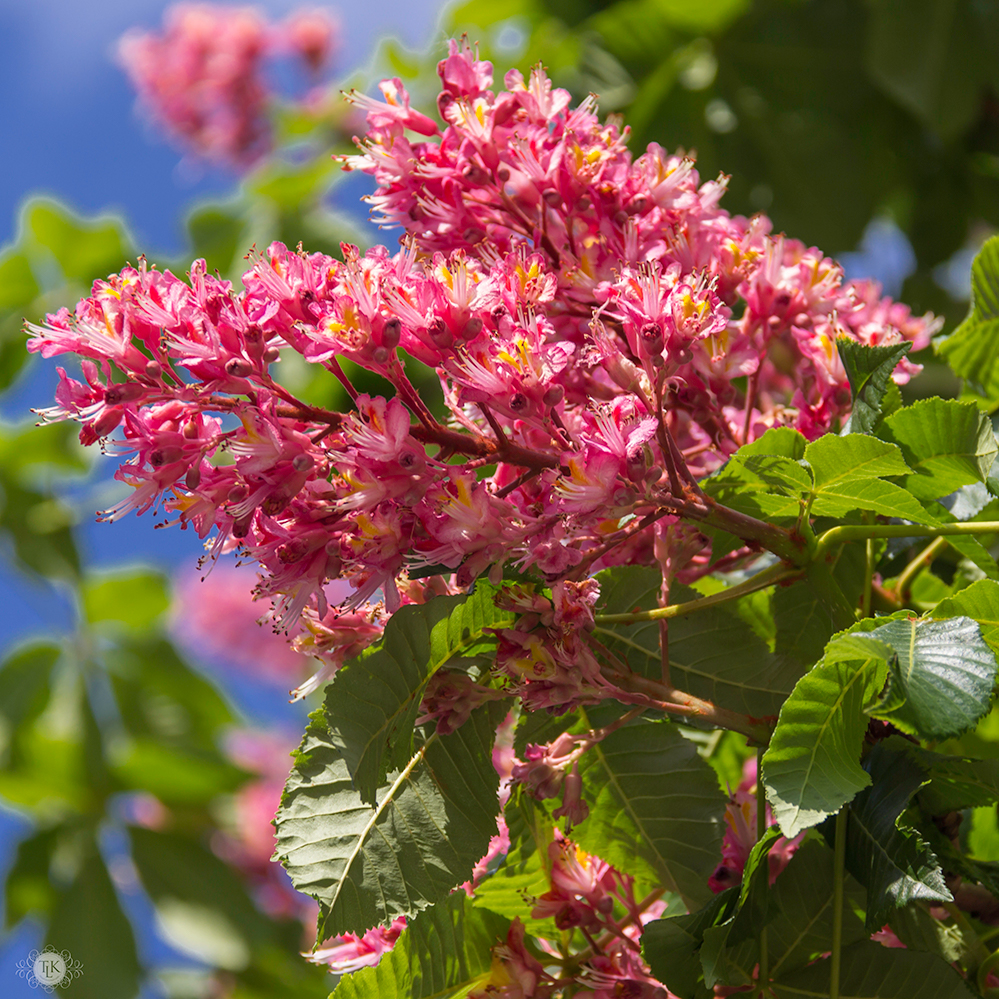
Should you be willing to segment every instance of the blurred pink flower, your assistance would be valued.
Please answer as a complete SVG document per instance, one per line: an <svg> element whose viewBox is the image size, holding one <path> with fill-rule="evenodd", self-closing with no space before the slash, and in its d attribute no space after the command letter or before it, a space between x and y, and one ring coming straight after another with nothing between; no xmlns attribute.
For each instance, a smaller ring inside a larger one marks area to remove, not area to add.
<svg viewBox="0 0 999 999"><path fill-rule="evenodd" d="M253 572L219 562L204 579L197 570L186 569L175 581L173 606L171 612L171 630L179 644L198 658L233 667L258 678L287 685L295 685L315 670L315 660L290 648L288 635L277 634L266 624L258 623L267 606L253 600L253 590L258 580Z"/></svg>
<svg viewBox="0 0 999 999"><path fill-rule="evenodd" d="M303 9L292 12L284 23L283 29L287 48L302 59L313 73L319 73L329 61L337 45L337 23L329 12L319 8Z"/></svg>
<svg viewBox="0 0 999 999"><path fill-rule="evenodd" d="M180 3L167 8L161 33L131 29L119 41L118 57L148 114L186 149L205 161L243 171L269 152L273 144L268 109L272 94L263 74L265 57L284 51L301 58L314 77L326 66L335 47L336 26L332 16L316 8L293 12L283 24L272 24L257 8L224 6L206 3Z"/></svg>

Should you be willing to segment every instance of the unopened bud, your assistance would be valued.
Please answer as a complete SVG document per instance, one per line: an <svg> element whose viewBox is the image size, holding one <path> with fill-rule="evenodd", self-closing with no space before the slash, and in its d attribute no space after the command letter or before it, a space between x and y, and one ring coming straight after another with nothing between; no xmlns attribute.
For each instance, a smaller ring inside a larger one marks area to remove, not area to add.
<svg viewBox="0 0 999 999"><path fill-rule="evenodd" d="M639 341L643 349L649 355L661 355L664 343L662 326L657 322L649 322L642 326L640 332Z"/></svg>
<svg viewBox="0 0 999 999"><path fill-rule="evenodd" d="M552 408L558 405L564 397L565 393L564 389L561 385L553 384L546 391L543 397L543 402L546 407Z"/></svg>
<svg viewBox="0 0 999 999"><path fill-rule="evenodd" d="M306 472L314 466L314 460L309 454L301 453L292 460L292 465L295 470L299 472Z"/></svg>
<svg viewBox="0 0 999 999"><path fill-rule="evenodd" d="M515 413L520 413L525 411L529 405L529 400L525 394L518 392L513 395L509 402L509 408Z"/></svg>
<svg viewBox="0 0 999 999"><path fill-rule="evenodd" d="M561 195L557 190L549 189L543 192L542 197L547 204L552 207L557 207L562 204L563 199Z"/></svg>
<svg viewBox="0 0 999 999"><path fill-rule="evenodd" d="M228 502L235 504L244 500L248 494L247 486L241 483L237 483L230 488L227 496Z"/></svg>
<svg viewBox="0 0 999 999"><path fill-rule="evenodd" d="M381 340L384 347L391 351L397 347L401 338L401 322L396 317L387 321L383 328Z"/></svg>
<svg viewBox="0 0 999 999"><path fill-rule="evenodd" d="M436 317L428 326L427 331L432 342L440 349L446 349L451 347L454 342L454 338L442 319Z"/></svg>
<svg viewBox="0 0 999 999"><path fill-rule="evenodd" d="M467 320L462 330L463 336L467 339L472 339L482 330L483 324L481 319L473 316Z"/></svg>
<svg viewBox="0 0 999 999"><path fill-rule="evenodd" d="M265 363L270 364L279 360L280 352L278 348L274 346L269 346L263 351L262 358Z"/></svg>
<svg viewBox="0 0 999 999"><path fill-rule="evenodd" d="M503 182L507 182L510 178L510 171L507 167L502 167L496 172L497 179Z"/></svg>
<svg viewBox="0 0 999 999"><path fill-rule="evenodd" d="M185 484L188 490L195 491L200 484L201 478L200 466L194 465L189 468L185 477Z"/></svg>
<svg viewBox="0 0 999 999"><path fill-rule="evenodd" d="M145 364L145 373L148 378L154 380L158 380L162 374L162 366L158 361L150 360Z"/></svg>
<svg viewBox="0 0 999 999"><path fill-rule="evenodd" d="M391 351L383 346L377 346L372 352L372 358L376 364L383 365L387 363L391 356Z"/></svg>
<svg viewBox="0 0 999 999"><path fill-rule="evenodd" d="M243 378L249 375L253 369L251 364L243 358L237 357L233 357L225 363L225 372L232 377Z"/></svg>

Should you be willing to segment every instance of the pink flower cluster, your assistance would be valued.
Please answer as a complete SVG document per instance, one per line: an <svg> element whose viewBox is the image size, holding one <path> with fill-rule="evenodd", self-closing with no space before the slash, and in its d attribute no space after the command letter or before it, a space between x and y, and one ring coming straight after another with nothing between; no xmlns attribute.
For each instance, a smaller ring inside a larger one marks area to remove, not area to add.
<svg viewBox="0 0 999 999"><path fill-rule="evenodd" d="M651 974L642 959L639 940L645 923L662 915L666 905L654 897L636 902L633 880L599 858L586 853L557 831L548 851L550 889L533 901L532 919L550 919L558 932L580 928L590 951L572 977L577 989L573 994L588 999L619 999L622 995L641 999L669 999L670 994ZM570 979L556 979L548 968L524 945L525 929L519 918L515 919L504 942L493 948L494 960L488 983L470 994L478 999L542 999L559 994ZM542 939L537 942L559 958L565 955Z"/></svg>
<svg viewBox="0 0 999 999"><path fill-rule="evenodd" d="M162 34L132 30L119 42L119 58L148 113L182 145L207 161L245 170L271 149L270 123L267 114L270 91L263 74L263 62L268 55L287 51L302 59L312 73L317 73L328 61L335 45L336 27L329 14L319 9L295 11L284 24L270 24L258 9L207 4L176 4L166 11Z"/></svg>
<svg viewBox="0 0 999 999"><path fill-rule="evenodd" d="M313 685L379 635L386 616L402 605L461 591L484 572L498 582L506 565L538 571L551 584L551 600L525 586L506 593L519 623L500 632L496 669L530 708L568 709L575 703L616 695L585 640L597 594L594 571L618 564L658 564L695 578L712 566L710 541L688 522L671 527L698 496L697 481L771 426L794 426L813 438L847 415L850 393L834 340L840 334L864 343L927 342L936 324L881 296L871 282L844 282L840 267L815 249L770 233L767 219L731 217L719 205L725 178L701 183L691 159L653 146L633 160L616 125L599 121L589 100L574 109L538 68L528 81L509 73L506 92L492 93L490 65L456 42L440 68L442 126L413 109L399 80L382 83L383 102L353 95L367 110L370 132L347 166L372 172L380 186L372 200L386 222L407 229L400 252L343 246L343 260L273 244L251 263L239 292L195 261L187 280L140 264L94 284L91 296L31 328L30 350L83 357L83 381L61 372L56 405L41 415L81 422L81 438L129 457L116 474L132 493L102 516L108 520L159 505L180 525L214 537L213 553L236 549L263 569L256 595L271 600L278 629L305 624L297 645L327 662ZM353 402L348 412L322 411L296 398L276 378L286 351L294 351L340 380ZM340 365L343 357L383 377L394 389L389 398L359 393ZM411 375L439 376L446 412L432 412ZM446 699L456 721L477 693L435 688L437 718ZM730 564L753 553L747 547L725 556Z"/></svg>

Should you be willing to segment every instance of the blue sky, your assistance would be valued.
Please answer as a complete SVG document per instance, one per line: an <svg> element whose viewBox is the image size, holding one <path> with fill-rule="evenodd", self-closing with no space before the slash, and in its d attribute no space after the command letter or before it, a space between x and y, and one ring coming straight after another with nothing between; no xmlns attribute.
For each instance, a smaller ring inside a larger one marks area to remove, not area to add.
<svg viewBox="0 0 999 999"><path fill-rule="evenodd" d="M232 176L209 170L197 182L178 168L178 152L154 136L134 111L134 97L123 74L114 61L115 41L131 26L160 27L167 0L0 0L0 159L3 179L0 185L0 244L8 241L15 233L17 207L28 193L52 193L82 211L117 210L126 217L141 247L168 252L180 248L179 219L182 208L198 198L230 189ZM367 64L377 39L389 34L412 46L424 47L433 39L441 0L384 0L376 5L287 0L259 0L255 5L277 19L299 6L322 6L336 13L343 31L336 69L341 76Z"/></svg>

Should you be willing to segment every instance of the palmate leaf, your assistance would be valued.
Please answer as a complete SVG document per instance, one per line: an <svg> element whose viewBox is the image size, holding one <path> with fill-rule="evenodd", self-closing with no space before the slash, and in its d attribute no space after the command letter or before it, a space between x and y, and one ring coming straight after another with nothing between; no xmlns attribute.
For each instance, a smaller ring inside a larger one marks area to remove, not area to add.
<svg viewBox="0 0 999 999"><path fill-rule="evenodd" d="M425 686L436 670L481 641L486 627L503 627L515 620L512 613L497 607L494 600L496 590L487 583L478 582L473 595L456 597L438 597L425 604L405 606L391 617L380 642L343 666L327 689L326 710L331 744L339 749L363 801L372 802L390 767L403 768L413 753L413 727Z"/></svg>
<svg viewBox="0 0 999 999"><path fill-rule="evenodd" d="M389 774L387 782L378 789L374 806L365 802L354 788L345 761L327 731L320 712L313 713L278 811L275 856L287 869L296 888L316 898L320 905L319 939L348 932L359 933L401 915L410 916L444 899L455 886L468 879L496 830L498 776L490 761L495 729L509 707L504 703L492 702L474 711L466 724L447 736L432 735L418 746L407 766Z"/></svg>
<svg viewBox="0 0 999 999"><path fill-rule="evenodd" d="M963 486L975 483L985 483L999 449L989 418L975 404L933 397L917 401L888 417L879 429L879 437L899 446L912 472L902 480L903 487L917 497L932 500L948 495Z"/></svg>
<svg viewBox="0 0 999 999"><path fill-rule="evenodd" d="M891 646L896 655L891 667L889 691L871 713L910 734L935 740L956 736L972 727L988 710L997 669L995 654L983 640L977 622L965 616L938 620L896 619L869 632L870 637Z"/></svg>
<svg viewBox="0 0 999 999"><path fill-rule="evenodd" d="M669 620L670 681L680 689L725 708L759 717L774 716L802 671L800 663L787 656L773 654L745 621L722 606ZM597 628L599 640L628 663L633 671L657 679L661 674L661 663L659 623L654 621L623 625L603 625ZM602 611L611 614L656 607L661 577L658 571L643 567L618 567L600 574ZM671 591L671 601L679 603L698 598L698 593L676 584Z"/></svg>
<svg viewBox="0 0 999 999"><path fill-rule="evenodd" d="M510 920L473 906L464 893L459 891L412 920L391 951L375 965L342 977L330 999L458 999L474 989L483 989L488 983L492 962L492 948L505 940Z"/></svg>
<svg viewBox="0 0 999 999"><path fill-rule="evenodd" d="M632 875L645 891L663 887L682 896L688 907L694 908L711 896L706 882L718 863L726 801L712 768L700 757L694 744L681 736L673 725L639 719L614 732L583 755L579 767L583 782L583 796L590 808L589 818L573 830L573 838L583 848Z"/></svg>
<svg viewBox="0 0 999 999"><path fill-rule="evenodd" d="M728 919L738 897L738 889L731 888L715 896L701 909L691 914L655 920L645 925L642 936L642 953L654 976L680 999L712 999L715 990L704 987L700 954L705 932Z"/></svg>
<svg viewBox="0 0 999 999"><path fill-rule="evenodd" d="M853 876L868 889L866 924L868 931L875 932L887 922L894 910L915 901L949 901L953 898L945 884L936 857L915 831L899 822L912 797L927 780L927 773L904 748L878 743L863 763L872 780L872 785L859 793L851 804L847 821L846 866ZM834 833L831 820L822 829L831 843Z"/></svg>
<svg viewBox="0 0 999 999"><path fill-rule="evenodd" d="M817 492L810 511L817 516L841 517L855 510L869 511L879 515L907 520L915 523L931 525L938 522L915 497L898 485L878 478L854 479L847 478L828 483Z"/></svg>
<svg viewBox="0 0 999 999"><path fill-rule="evenodd" d="M831 948L835 878L833 853L817 838L807 838L770 890L769 908L771 916L767 932L770 973L772 980L791 974ZM759 956L758 940L753 937L717 955L718 971L724 967L725 980L732 984L751 984ZM869 935L856 911L864 905L864 889L848 874L844 882L843 941L847 945ZM705 941L701 951L702 962L711 955L712 938L719 930L711 929L704 932Z"/></svg>
<svg viewBox="0 0 999 999"><path fill-rule="evenodd" d="M897 344L874 346L862 344L848 337L842 336L836 339L836 347L850 384L853 398L851 414L846 428L850 433L870 434L881 418L883 402L894 370L899 362L911 348L911 342L902 342Z"/></svg>
<svg viewBox="0 0 999 999"><path fill-rule="evenodd" d="M999 355L999 237L994 236L983 244L972 265L971 300L969 314L951 335L935 343L937 353L945 359L956 374L964 378L981 393L991 398L999 394L999 372L995 366Z"/></svg>
<svg viewBox="0 0 999 999"><path fill-rule="evenodd" d="M939 957L934 954L886 948L869 941L862 940L845 947L841 953L840 999L969 999L973 994L958 973ZM825 999L829 994L829 961L819 961L773 982L772 988L778 999Z"/></svg>
<svg viewBox="0 0 999 999"><path fill-rule="evenodd" d="M784 834L790 838L833 813L871 781L859 764L860 749L867 722L864 712L873 706L884 684L891 650L884 646L878 650L872 642L858 642L852 634L839 635L827 646L825 659L799 681L781 709L777 726L763 761L763 773L768 799Z"/></svg>

